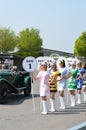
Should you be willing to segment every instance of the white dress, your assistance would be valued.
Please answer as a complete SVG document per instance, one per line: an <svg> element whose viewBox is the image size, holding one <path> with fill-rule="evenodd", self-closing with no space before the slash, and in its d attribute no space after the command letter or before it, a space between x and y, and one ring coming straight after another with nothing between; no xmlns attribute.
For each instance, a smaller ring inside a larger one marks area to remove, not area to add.
<svg viewBox="0 0 86 130"><path fill-rule="evenodd" d="M60 81L56 83L58 83L58 92L60 90L64 90L66 88L67 84L67 80L64 78ZM64 68L60 68L59 71L63 77L65 77L67 74L67 68L65 66ZM60 77L57 78L60 79Z"/></svg>

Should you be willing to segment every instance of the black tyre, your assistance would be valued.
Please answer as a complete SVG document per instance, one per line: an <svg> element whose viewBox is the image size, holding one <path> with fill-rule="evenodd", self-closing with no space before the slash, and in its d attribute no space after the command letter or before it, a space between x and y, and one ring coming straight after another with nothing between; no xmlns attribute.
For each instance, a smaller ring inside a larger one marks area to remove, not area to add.
<svg viewBox="0 0 86 130"><path fill-rule="evenodd" d="M24 89L24 94L25 96L29 96L31 92L31 79L29 78L27 82L27 87L28 88Z"/></svg>
<svg viewBox="0 0 86 130"><path fill-rule="evenodd" d="M0 83L0 103L4 104L5 102L6 104L8 94L8 90L7 85L5 82L1 82L3 83Z"/></svg>

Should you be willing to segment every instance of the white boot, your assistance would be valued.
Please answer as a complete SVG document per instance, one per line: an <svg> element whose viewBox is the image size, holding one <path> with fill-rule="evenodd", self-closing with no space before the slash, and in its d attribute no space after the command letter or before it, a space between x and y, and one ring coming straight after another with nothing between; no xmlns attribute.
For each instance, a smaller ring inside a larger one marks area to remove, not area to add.
<svg viewBox="0 0 86 130"><path fill-rule="evenodd" d="M77 96L73 95L73 101L74 107L76 104L76 97Z"/></svg>
<svg viewBox="0 0 86 130"><path fill-rule="evenodd" d="M70 95L71 103L71 105L73 108L76 104L75 96L74 95Z"/></svg>
<svg viewBox="0 0 86 130"><path fill-rule="evenodd" d="M73 105L73 95L70 95L71 105L72 107Z"/></svg>
<svg viewBox="0 0 86 130"><path fill-rule="evenodd" d="M42 102L43 108L43 112L40 114L47 114L48 111L47 106L47 101L43 100Z"/></svg>
<svg viewBox="0 0 86 130"><path fill-rule="evenodd" d="M55 103L55 99L50 99L50 103L51 107L50 111L53 112L57 111L56 110Z"/></svg>
<svg viewBox="0 0 86 130"><path fill-rule="evenodd" d="M86 101L86 92L83 92L84 99L82 100L85 101Z"/></svg>
<svg viewBox="0 0 86 130"><path fill-rule="evenodd" d="M81 104L81 94L77 94L78 99L77 104Z"/></svg>
<svg viewBox="0 0 86 130"><path fill-rule="evenodd" d="M65 109L66 107L65 101L64 97L60 96L60 98L59 96L61 105L60 109Z"/></svg>

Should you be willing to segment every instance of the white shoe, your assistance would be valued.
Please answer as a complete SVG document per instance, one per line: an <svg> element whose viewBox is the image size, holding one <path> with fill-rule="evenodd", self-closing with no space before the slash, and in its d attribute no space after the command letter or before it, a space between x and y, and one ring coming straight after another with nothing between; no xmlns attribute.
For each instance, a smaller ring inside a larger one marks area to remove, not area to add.
<svg viewBox="0 0 86 130"><path fill-rule="evenodd" d="M77 104L81 104L81 94L77 94L78 99Z"/></svg>
<svg viewBox="0 0 86 130"><path fill-rule="evenodd" d="M59 96L61 97L59 97L60 99L61 106L60 109L65 109L66 107L65 101L64 97Z"/></svg>
<svg viewBox="0 0 86 130"><path fill-rule="evenodd" d="M81 104L81 101L77 101L77 104Z"/></svg>
<svg viewBox="0 0 86 130"><path fill-rule="evenodd" d="M56 112L58 110L52 109L48 110L51 112Z"/></svg>
<svg viewBox="0 0 86 130"><path fill-rule="evenodd" d="M48 113L44 111L40 113L43 115L46 115Z"/></svg>
<svg viewBox="0 0 86 130"><path fill-rule="evenodd" d="M85 97L83 100L84 101L86 101Z"/></svg>
<svg viewBox="0 0 86 130"><path fill-rule="evenodd" d="M43 112L40 114L47 114L48 111L47 106L47 101L42 101L43 107Z"/></svg>
<svg viewBox="0 0 86 130"><path fill-rule="evenodd" d="M75 107L76 103L75 96L74 95L70 95L71 101L71 107Z"/></svg>
<svg viewBox="0 0 86 130"><path fill-rule="evenodd" d="M75 107L75 104L71 104L71 107Z"/></svg>
<svg viewBox="0 0 86 130"><path fill-rule="evenodd" d="M86 101L86 92L83 92L83 97L84 95L83 99L84 97L83 101Z"/></svg>
<svg viewBox="0 0 86 130"><path fill-rule="evenodd" d="M61 106L60 109L62 109L62 110L67 108L65 106Z"/></svg>
<svg viewBox="0 0 86 130"><path fill-rule="evenodd" d="M55 107L56 109L55 104L55 99L50 99L50 101L51 109L48 111L53 112L57 111L56 110Z"/></svg>

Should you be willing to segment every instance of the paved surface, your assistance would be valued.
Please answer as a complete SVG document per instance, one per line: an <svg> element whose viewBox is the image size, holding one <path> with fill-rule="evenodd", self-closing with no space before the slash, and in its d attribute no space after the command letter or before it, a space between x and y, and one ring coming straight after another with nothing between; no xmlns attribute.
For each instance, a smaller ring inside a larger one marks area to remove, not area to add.
<svg viewBox="0 0 86 130"><path fill-rule="evenodd" d="M49 113L46 115L42 115L40 114L41 110L41 107L39 93L39 85L37 81L32 85L34 88L34 100L32 99L32 96L25 98L23 94L17 95L12 95L8 97L8 101L6 104L2 105L0 105L0 130L66 130L74 126L86 121L86 102L85 102L80 105L75 106L77 107L71 108L70 105L69 96L67 92L66 93L67 104L68 103L67 109L63 110L59 110L60 105L58 96L58 92L56 95L56 103L57 109L58 111L54 113ZM35 111L34 113L33 104L33 100L34 102L35 100ZM49 102L48 100L48 107L50 107Z"/></svg>

